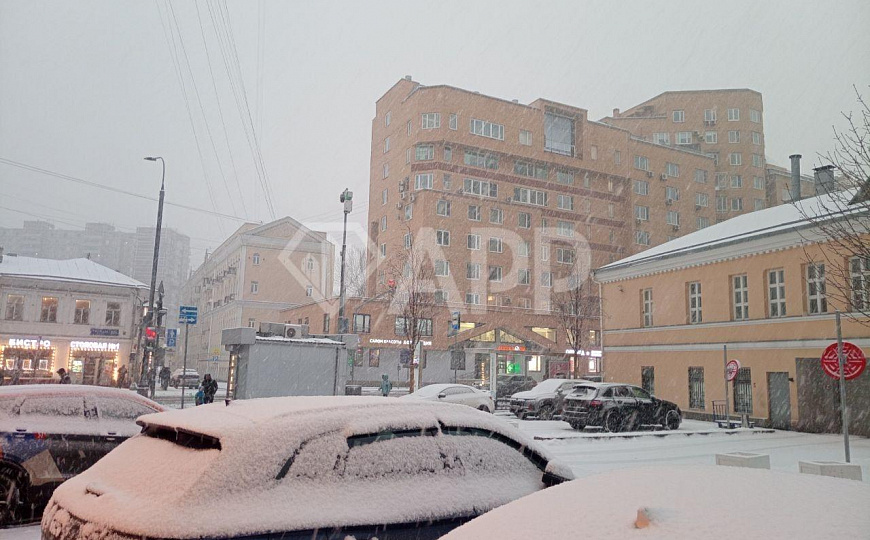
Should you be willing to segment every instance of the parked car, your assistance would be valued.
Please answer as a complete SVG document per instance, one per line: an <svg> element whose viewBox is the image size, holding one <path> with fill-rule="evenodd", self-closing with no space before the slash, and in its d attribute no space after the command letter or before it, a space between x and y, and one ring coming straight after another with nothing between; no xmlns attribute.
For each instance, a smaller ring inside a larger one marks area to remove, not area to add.
<svg viewBox="0 0 870 540"><path fill-rule="evenodd" d="M459 384L434 384L425 386L410 394L403 396L402 399L417 399L431 401L436 401L461 404L470 406L483 411L492 413L495 409L495 405L490 393L488 391L476 389L470 386Z"/></svg>
<svg viewBox="0 0 870 540"><path fill-rule="evenodd" d="M42 540L109 538L120 540L173 538L177 539L280 538L287 540L325 538L434 539L484 512L528 494L574 478L570 470L550 457L542 447L501 419L470 408L435 402L367 397L341 396L264 398L209 405L139 418L143 430L80 476L71 479L56 490L42 520Z"/></svg>
<svg viewBox="0 0 870 540"><path fill-rule="evenodd" d="M543 420L551 420L560 409L557 403L557 393L566 392L581 381L577 380L554 379L556 378L543 381L530 390L515 393L511 397L509 410L521 419L531 416Z"/></svg>
<svg viewBox="0 0 870 540"><path fill-rule="evenodd" d="M141 431L134 421L138 416L163 411L163 406L127 390L83 385L23 385L0 387L0 525L37 517L54 490L60 483L82 472L122 442Z"/></svg>
<svg viewBox="0 0 870 540"><path fill-rule="evenodd" d="M608 383L588 383L576 386L564 401L563 420L567 421L574 429L583 429L587 426L599 426L610 432L633 430L645 425L659 425L671 430L679 429L682 419L682 412L676 404L654 397L642 388L631 385Z"/></svg>
<svg viewBox="0 0 870 540"><path fill-rule="evenodd" d="M174 388L182 387L191 388L196 388L199 386L201 378L196 369L187 368L186 370L182 368L178 368L171 374L170 383Z"/></svg>
<svg viewBox="0 0 870 540"><path fill-rule="evenodd" d="M497 399L508 398L518 392L532 389L538 384L536 380L530 376L524 375L515 375L499 375L496 380L496 389Z"/></svg>

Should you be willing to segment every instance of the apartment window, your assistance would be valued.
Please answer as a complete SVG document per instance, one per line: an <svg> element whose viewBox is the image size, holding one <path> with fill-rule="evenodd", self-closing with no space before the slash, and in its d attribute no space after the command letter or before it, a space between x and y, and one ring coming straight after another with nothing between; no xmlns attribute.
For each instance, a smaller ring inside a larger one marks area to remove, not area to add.
<svg viewBox="0 0 870 540"><path fill-rule="evenodd" d="M309 273L311 273L314 269L314 259L310 256L306 261L306 268Z"/></svg>
<svg viewBox="0 0 870 540"><path fill-rule="evenodd" d="M852 308L853 311L864 310L870 307L870 258L852 257L849 261Z"/></svg>
<svg viewBox="0 0 870 540"><path fill-rule="evenodd" d="M697 324L702 322L702 307L701 286L701 282L692 282L688 284L689 310L689 324Z"/></svg>
<svg viewBox="0 0 870 540"><path fill-rule="evenodd" d="M759 154L752 154L752 165L753 167L762 168L763 166L763 156Z"/></svg>
<svg viewBox="0 0 870 540"><path fill-rule="evenodd" d="M521 212L518 215L518 227L525 229L529 229L531 225L531 216L529 213Z"/></svg>
<svg viewBox="0 0 870 540"><path fill-rule="evenodd" d="M471 126L470 130L472 134L504 141L504 126L502 125L491 122L478 119L471 119Z"/></svg>
<svg viewBox="0 0 870 540"><path fill-rule="evenodd" d="M729 153L729 162L731 165L735 165L737 166L742 165L742 154L740 153Z"/></svg>
<svg viewBox="0 0 870 540"><path fill-rule="evenodd" d="M464 150L464 163L470 166L489 169L498 169L499 161L498 156L485 152L473 150Z"/></svg>
<svg viewBox="0 0 870 540"><path fill-rule="evenodd" d="M653 327L653 297L651 288L642 289L642 327Z"/></svg>
<svg viewBox="0 0 870 540"><path fill-rule="evenodd" d="M457 114L450 113L449 118L449 122L448 126L450 130L457 130L458 128L458 119Z"/></svg>
<svg viewBox="0 0 870 540"><path fill-rule="evenodd" d="M642 231L638 230L636 233L636 238L635 240L636 244L641 245L649 246L651 242L650 233L646 231Z"/></svg>
<svg viewBox="0 0 870 540"><path fill-rule="evenodd" d="M447 303L449 298L448 291L443 290L439 289L434 291L434 302L437 304L443 304Z"/></svg>
<svg viewBox="0 0 870 540"><path fill-rule="evenodd" d="M480 278L481 265L476 263L467 263L466 279L479 280Z"/></svg>
<svg viewBox="0 0 870 540"><path fill-rule="evenodd" d="M467 292L465 296L465 303L472 305L480 305L481 303L480 297L479 293Z"/></svg>
<svg viewBox="0 0 870 540"><path fill-rule="evenodd" d="M615 240L615 233L613 229L608 229L609 237L609 244L614 244Z"/></svg>
<svg viewBox="0 0 870 540"><path fill-rule="evenodd" d="M748 292L748 285L747 274L732 276L732 287L734 316L734 320L747 320L749 317Z"/></svg>
<svg viewBox="0 0 870 540"><path fill-rule="evenodd" d="M411 135L412 131L412 122L409 120L407 123L407 135Z"/></svg>
<svg viewBox="0 0 870 540"><path fill-rule="evenodd" d="M380 231L386 231L387 229L387 217L383 215L380 219Z"/></svg>
<svg viewBox="0 0 870 540"><path fill-rule="evenodd" d="M657 144L664 145L670 145L670 134L665 132L666 133L653 133L653 142Z"/></svg>
<svg viewBox="0 0 870 540"><path fill-rule="evenodd" d="M729 108L727 112L728 120L729 121L739 121L739 109L735 108Z"/></svg>
<svg viewBox="0 0 870 540"><path fill-rule="evenodd" d="M594 145L590 146L590 158L593 160L597 160L598 154L598 147Z"/></svg>
<svg viewBox="0 0 870 540"><path fill-rule="evenodd" d="M256 319L254 318L249 318L248 321L248 327L251 328L255 328L256 326Z"/></svg>
<svg viewBox="0 0 870 540"><path fill-rule="evenodd" d="M529 269L518 269L518 284L523 285L529 285L531 281L531 274Z"/></svg>
<svg viewBox="0 0 870 540"><path fill-rule="evenodd" d="M549 112L545 112L544 124L545 150L551 152L570 156L574 155L574 119Z"/></svg>
<svg viewBox="0 0 870 540"><path fill-rule="evenodd" d="M542 245L541 248L541 262L545 262L549 261L550 257L550 246L548 245Z"/></svg>
<svg viewBox="0 0 870 540"><path fill-rule="evenodd" d="M411 233L407 233L403 235L403 244L405 249L410 249L412 246L413 240L412 235Z"/></svg>
<svg viewBox="0 0 870 540"><path fill-rule="evenodd" d="M502 238L497 237L493 237L489 239L488 248L489 252L498 253L503 253L503 242Z"/></svg>
<svg viewBox="0 0 870 540"><path fill-rule="evenodd" d="M694 180L696 183L707 184L708 175L707 171L702 169L695 169L694 174Z"/></svg>
<svg viewBox="0 0 870 540"><path fill-rule="evenodd" d="M621 152L615 149L614 154L614 162L617 166L621 164Z"/></svg>
<svg viewBox="0 0 870 540"><path fill-rule="evenodd" d="M552 287L552 273L550 272L543 272L541 278L541 285L544 287Z"/></svg>
<svg viewBox="0 0 870 540"><path fill-rule="evenodd" d="M649 171L649 161L647 157L638 155L634 155L634 167L639 170Z"/></svg>
<svg viewBox="0 0 870 540"><path fill-rule="evenodd" d="M409 204L404 207L404 220L407 221L412 219L413 217L413 204Z"/></svg>
<svg viewBox="0 0 870 540"><path fill-rule="evenodd" d="M715 131L706 131L705 134L705 142L709 144L717 144L718 142L718 133Z"/></svg>
<svg viewBox="0 0 870 540"><path fill-rule="evenodd" d="M765 190L765 182L763 177L754 177L753 180L753 185L754 189L759 190Z"/></svg>
<svg viewBox="0 0 870 540"><path fill-rule="evenodd" d="M561 264L574 264L576 257L576 253L574 249L564 248L557 248L557 262Z"/></svg>
<svg viewBox="0 0 870 540"><path fill-rule="evenodd" d="M490 223L499 224L504 224L504 213L502 209L498 208L492 208L490 211Z"/></svg>
<svg viewBox="0 0 870 540"><path fill-rule="evenodd" d="M667 224L675 227L679 227L680 223L680 216L679 212L673 211L668 211L666 216L666 220Z"/></svg>
<svg viewBox="0 0 870 540"><path fill-rule="evenodd" d="M743 209L743 199L741 198L732 198L730 202L731 202L731 210L734 211L742 211Z"/></svg>
<svg viewBox="0 0 870 540"><path fill-rule="evenodd" d="M107 302L107 305L105 317L105 326L120 326L121 314L121 304L118 302Z"/></svg>
<svg viewBox="0 0 870 540"><path fill-rule="evenodd" d="M685 120L685 114L684 110L674 110L672 114L673 122L676 123L683 123Z"/></svg>
<svg viewBox="0 0 870 540"><path fill-rule="evenodd" d="M559 194L557 198L557 208L565 210L574 210L574 200L572 196Z"/></svg>
<svg viewBox="0 0 870 540"><path fill-rule="evenodd" d="M608 216L609 218L613 218L615 213L615 207L613 203L609 203L608 206Z"/></svg>
<svg viewBox="0 0 870 540"><path fill-rule="evenodd" d="M395 320L395 335L402 336L408 335L410 328L414 323L414 319L400 316L397 316ZM431 318L418 318L416 321L417 331L420 336L428 337L433 335L433 322Z"/></svg>
<svg viewBox="0 0 870 540"><path fill-rule="evenodd" d="M547 206L547 192L526 188L514 188L514 202L522 203L541 206Z"/></svg>
<svg viewBox="0 0 870 540"><path fill-rule="evenodd" d="M557 221L557 235L563 237L574 237L574 224L570 222L562 221Z"/></svg>
<svg viewBox="0 0 870 540"><path fill-rule="evenodd" d="M384 139L384 153L387 153L390 149L390 137L388 137Z"/></svg>
<svg viewBox="0 0 870 540"><path fill-rule="evenodd" d="M436 230L436 241L437 245L442 246L450 246L450 232L446 230Z"/></svg>
<svg viewBox="0 0 870 540"><path fill-rule="evenodd" d="M666 186L666 200L674 201L678 201L680 198L680 193L678 188L671 186Z"/></svg>
<svg viewBox="0 0 870 540"><path fill-rule="evenodd" d="M699 230L710 226L710 222L709 218L705 217L698 217L696 221L696 228Z"/></svg>
<svg viewBox="0 0 870 540"><path fill-rule="evenodd" d="M518 175L544 180L547 180L549 175L549 171L548 167L531 163L526 161L516 160L514 168L514 173Z"/></svg>
<svg viewBox="0 0 870 540"><path fill-rule="evenodd" d="M406 151L406 164L410 164L412 159L412 148L408 148Z"/></svg>
<svg viewBox="0 0 870 540"><path fill-rule="evenodd" d="M761 114L758 110L750 109L750 121L754 123L760 123L761 121Z"/></svg>
<svg viewBox="0 0 870 540"><path fill-rule="evenodd" d="M481 221L481 210L480 206L474 205L468 205L468 219L474 221Z"/></svg>
<svg viewBox="0 0 870 540"><path fill-rule="evenodd" d="M786 316L786 307L784 275L784 270L778 269L768 271L768 316L773 318Z"/></svg>
<svg viewBox="0 0 870 540"><path fill-rule="evenodd" d="M259 285L257 281L251 281L250 284L250 292L253 294L257 294L259 290Z"/></svg>
<svg viewBox="0 0 870 540"><path fill-rule="evenodd" d="M353 319L353 329L354 333L370 333L371 316L368 314L354 314Z"/></svg>
<svg viewBox="0 0 870 540"><path fill-rule="evenodd" d="M389 175L389 164L384 164L383 167L383 178L387 178Z"/></svg>
<svg viewBox="0 0 870 540"><path fill-rule="evenodd" d="M449 217L451 214L451 202L446 200L438 200L436 203L436 214L440 216Z"/></svg>
<svg viewBox="0 0 870 540"><path fill-rule="evenodd" d="M754 210L756 211L761 210L765 208L765 203L764 199L754 199Z"/></svg>
<svg viewBox="0 0 870 540"><path fill-rule="evenodd" d="M440 113L423 113L422 116L422 129L435 129L440 128Z"/></svg>
<svg viewBox="0 0 870 540"><path fill-rule="evenodd" d="M385 126L389 126L391 122L391 112L388 111L385 116Z"/></svg>
<svg viewBox="0 0 870 540"><path fill-rule="evenodd" d="M481 246L481 236L476 234L468 234L467 237L467 248L470 250L480 250Z"/></svg>
<svg viewBox="0 0 870 540"><path fill-rule="evenodd" d="M443 189L448 191L452 189L452 182L451 175L449 174L444 174L443 177Z"/></svg>
<svg viewBox="0 0 870 540"><path fill-rule="evenodd" d="M635 219L642 221L649 221L649 207L647 206L635 205Z"/></svg>
<svg viewBox="0 0 870 540"><path fill-rule="evenodd" d="M611 194L614 190L614 181L612 178L608 178L608 192L611 192Z"/></svg>
<svg viewBox="0 0 870 540"><path fill-rule="evenodd" d="M565 185L574 185L574 173L569 171L557 170L556 173L556 180L558 184Z"/></svg>
<svg viewBox="0 0 870 540"><path fill-rule="evenodd" d="M762 145L761 144L761 134L758 132L752 132L752 144L758 146Z"/></svg>
<svg viewBox="0 0 870 540"><path fill-rule="evenodd" d="M720 161L719 158L719 152L709 152L711 153L706 153L707 157L711 158L715 166L718 166Z"/></svg>
<svg viewBox="0 0 870 540"><path fill-rule="evenodd" d="M717 204L717 212L726 212L728 209L728 198L723 196L717 196L716 200Z"/></svg>
<svg viewBox="0 0 870 540"><path fill-rule="evenodd" d="M420 144L415 146L415 161L426 161L434 159L434 145L428 144Z"/></svg>
<svg viewBox="0 0 870 540"><path fill-rule="evenodd" d="M531 250L531 246L530 242L526 241L520 241L517 246L517 255L523 257L529 257Z"/></svg>
<svg viewBox="0 0 870 540"><path fill-rule="evenodd" d="M730 179L731 188L741 188L743 187L742 176L740 175L732 175Z"/></svg>
<svg viewBox="0 0 870 540"><path fill-rule="evenodd" d="M330 329L330 316L328 313L324 313L323 316L323 332L325 333L329 333Z"/></svg>
<svg viewBox="0 0 870 540"><path fill-rule="evenodd" d="M676 135L676 145L691 145L693 141L693 134L690 130L685 132L678 132Z"/></svg>
<svg viewBox="0 0 870 540"><path fill-rule="evenodd" d="M688 370L689 394L689 409L705 409L704 367L689 367Z"/></svg>
<svg viewBox="0 0 870 540"><path fill-rule="evenodd" d="M23 321L24 301L24 295L9 295L7 295L6 302L5 320L14 321Z"/></svg>
<svg viewBox="0 0 870 540"><path fill-rule="evenodd" d="M381 258L385 258L386 256L386 245L387 244L384 243L380 244L380 256Z"/></svg>
<svg viewBox="0 0 870 540"><path fill-rule="evenodd" d="M716 122L716 110L714 109L706 109L704 112L704 118L705 122Z"/></svg>
<svg viewBox="0 0 870 540"><path fill-rule="evenodd" d="M750 368L740 368L737 373L736 377L733 384L733 394L735 413L752 414L752 389L751 372Z"/></svg>
<svg viewBox="0 0 870 540"><path fill-rule="evenodd" d="M492 265L488 267L488 280L494 282L501 282L503 274L503 268L500 266L492 266Z"/></svg>
<svg viewBox="0 0 870 540"><path fill-rule="evenodd" d="M497 184L493 182L480 180L469 178L464 178L464 193L472 194L487 197L496 198L498 195L498 189Z"/></svg>
<svg viewBox="0 0 870 540"><path fill-rule="evenodd" d="M434 260L434 272L435 276L441 277L445 277L449 276L449 262L445 260Z"/></svg>
<svg viewBox="0 0 870 540"><path fill-rule="evenodd" d="M633 190L635 194L642 195L649 195L649 182L640 180L634 180L633 184L634 188Z"/></svg>
<svg viewBox="0 0 870 540"><path fill-rule="evenodd" d="M449 162L453 161L452 160L452 148L450 147L445 146L443 150L444 160L444 161Z"/></svg>
<svg viewBox="0 0 870 540"><path fill-rule="evenodd" d="M311 285L307 285L309 286L306 286L306 297L312 297L313 295L313 288Z"/></svg>
<svg viewBox="0 0 870 540"><path fill-rule="evenodd" d="M716 173L716 190L724 189L728 187L728 175L725 173Z"/></svg>
<svg viewBox="0 0 870 540"><path fill-rule="evenodd" d="M74 324L89 324L90 312L90 301L86 300L76 300L75 303Z"/></svg>
<svg viewBox="0 0 870 540"><path fill-rule="evenodd" d="M825 265L821 264L810 263L806 267L806 282L807 304L807 310L809 314L814 314L827 313Z"/></svg>
<svg viewBox="0 0 870 540"><path fill-rule="evenodd" d="M530 131L524 130L519 130L519 142L521 145L530 146L532 145L532 135Z"/></svg>
<svg viewBox="0 0 870 540"><path fill-rule="evenodd" d="M739 143L740 141L740 132L737 130L729 130L728 133L728 137L729 143Z"/></svg>
<svg viewBox="0 0 870 540"><path fill-rule="evenodd" d="M699 207L708 207L708 196L706 193L702 193L698 192L700 193L696 193L696 198L695 205Z"/></svg>

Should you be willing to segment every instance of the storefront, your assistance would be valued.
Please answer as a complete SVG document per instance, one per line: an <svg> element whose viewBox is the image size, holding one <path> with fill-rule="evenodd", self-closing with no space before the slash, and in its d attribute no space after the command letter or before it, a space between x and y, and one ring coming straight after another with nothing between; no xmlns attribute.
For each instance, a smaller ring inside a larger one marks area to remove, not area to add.
<svg viewBox="0 0 870 540"><path fill-rule="evenodd" d="M0 366L3 370L2 379L2 384L24 384L44 382L50 381L55 367L56 349L50 340L37 338L9 338L5 344L0 345Z"/></svg>
<svg viewBox="0 0 870 540"><path fill-rule="evenodd" d="M116 342L88 341L70 341L68 368L73 383L104 386L114 385L117 379L118 363L120 348L120 344Z"/></svg>

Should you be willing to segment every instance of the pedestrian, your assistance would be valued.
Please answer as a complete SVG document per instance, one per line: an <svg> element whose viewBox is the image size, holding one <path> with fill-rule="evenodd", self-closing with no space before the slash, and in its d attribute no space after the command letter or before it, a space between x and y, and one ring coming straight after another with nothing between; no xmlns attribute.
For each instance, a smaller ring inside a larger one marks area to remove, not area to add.
<svg viewBox="0 0 870 540"><path fill-rule="evenodd" d="M65 368L62 367L56 371L60 379L59 382L61 384L69 384L71 383L71 379Z"/></svg>
<svg viewBox="0 0 870 540"><path fill-rule="evenodd" d="M387 374L382 374L382 381L380 386L381 392L384 397L388 397L389 394L392 388L392 383L390 382Z"/></svg>
<svg viewBox="0 0 870 540"><path fill-rule="evenodd" d="M206 373L204 376L201 386L203 394L203 403L207 404L213 402L214 396L218 390L218 386L217 381L212 378L210 374Z"/></svg>
<svg viewBox="0 0 870 540"><path fill-rule="evenodd" d="M125 388L126 386L127 372L128 370L126 365L122 365L119 369L118 373L117 384L118 388Z"/></svg>
<svg viewBox="0 0 870 540"><path fill-rule="evenodd" d="M201 388L200 386L195 395L195 405L198 406L203 404L204 400L204 393L202 387Z"/></svg>
<svg viewBox="0 0 870 540"><path fill-rule="evenodd" d="M167 366L163 366L160 370L159 374L161 385L162 390L167 391L169 385L171 374L171 369Z"/></svg>

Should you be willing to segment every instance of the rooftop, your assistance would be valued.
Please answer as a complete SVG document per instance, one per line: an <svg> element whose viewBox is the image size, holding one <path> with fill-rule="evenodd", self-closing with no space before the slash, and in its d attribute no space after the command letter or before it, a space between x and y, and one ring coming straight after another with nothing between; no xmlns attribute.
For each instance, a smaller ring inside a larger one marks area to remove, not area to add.
<svg viewBox="0 0 870 540"><path fill-rule="evenodd" d="M59 260L17 256L6 254L0 263L0 277L20 277L36 279L114 286L140 288L148 288L145 284L97 263L85 258Z"/></svg>

